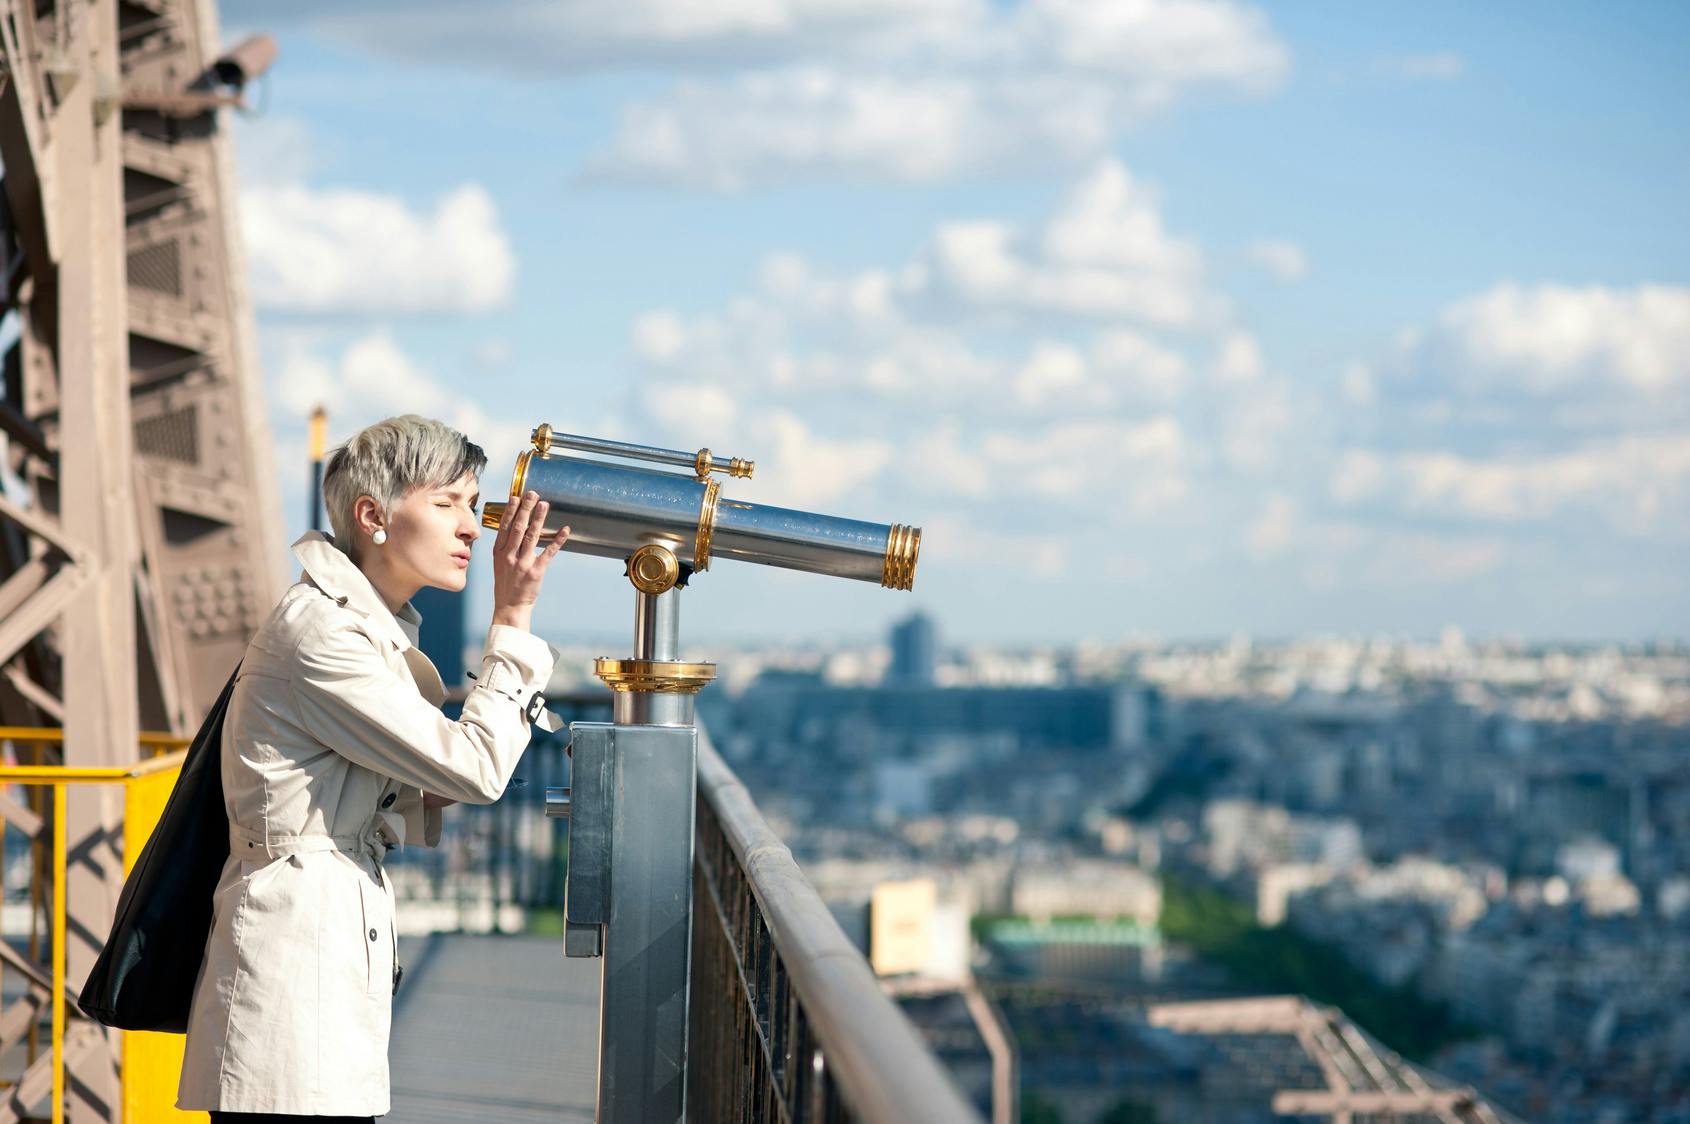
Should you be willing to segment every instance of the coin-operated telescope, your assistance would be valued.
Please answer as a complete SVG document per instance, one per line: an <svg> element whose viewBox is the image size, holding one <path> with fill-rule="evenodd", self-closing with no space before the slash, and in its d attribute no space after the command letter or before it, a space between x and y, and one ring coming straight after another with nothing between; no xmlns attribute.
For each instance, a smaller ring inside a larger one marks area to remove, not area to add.
<svg viewBox="0 0 1690 1124"><path fill-rule="evenodd" d="M509 494L513 501L531 489L550 505L542 542L566 525L571 528L565 551L622 559L636 593L634 647L631 658L599 658L594 671L613 692L613 723L571 723L571 787L546 792L547 815L570 817L565 955L603 957L597 1120L602 1123L684 1120L696 765L695 695L715 677L714 664L681 660L678 645L678 595L693 577L720 560L747 562L877 583L893 590L913 588L921 530L754 504L722 495L720 476L750 479L752 461L559 434L543 423L517 460ZM484 504L483 525L500 526L507 504Z"/></svg>

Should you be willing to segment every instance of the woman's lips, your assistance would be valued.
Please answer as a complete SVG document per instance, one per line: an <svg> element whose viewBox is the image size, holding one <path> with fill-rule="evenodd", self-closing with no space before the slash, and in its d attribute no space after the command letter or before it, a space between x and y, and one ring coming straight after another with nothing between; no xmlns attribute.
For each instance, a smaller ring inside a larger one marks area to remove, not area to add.
<svg viewBox="0 0 1690 1124"><path fill-rule="evenodd" d="M469 553L465 552L455 553L452 557L459 567L466 569L469 563L470 557Z"/></svg>

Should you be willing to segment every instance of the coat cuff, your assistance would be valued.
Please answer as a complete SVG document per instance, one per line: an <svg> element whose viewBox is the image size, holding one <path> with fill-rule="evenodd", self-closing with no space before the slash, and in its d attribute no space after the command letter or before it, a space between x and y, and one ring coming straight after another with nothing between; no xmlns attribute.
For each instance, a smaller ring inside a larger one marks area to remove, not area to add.
<svg viewBox="0 0 1690 1124"><path fill-rule="evenodd" d="M560 654L556 649L532 633L509 626L496 624L490 627L485 648L481 685L523 703L536 691L543 691Z"/></svg>

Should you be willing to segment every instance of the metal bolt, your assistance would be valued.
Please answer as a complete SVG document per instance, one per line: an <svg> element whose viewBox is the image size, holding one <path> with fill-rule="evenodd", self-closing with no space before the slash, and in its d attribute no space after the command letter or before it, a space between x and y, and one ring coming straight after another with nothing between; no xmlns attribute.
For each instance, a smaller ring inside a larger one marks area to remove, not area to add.
<svg viewBox="0 0 1690 1124"><path fill-rule="evenodd" d="M568 818L571 813L571 790L568 786L547 788L545 795L545 815L554 818Z"/></svg>

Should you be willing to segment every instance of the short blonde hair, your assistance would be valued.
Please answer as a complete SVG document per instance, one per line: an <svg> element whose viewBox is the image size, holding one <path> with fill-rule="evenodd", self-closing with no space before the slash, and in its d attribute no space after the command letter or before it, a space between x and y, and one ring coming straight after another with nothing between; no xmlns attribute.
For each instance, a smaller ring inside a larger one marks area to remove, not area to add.
<svg viewBox="0 0 1690 1124"><path fill-rule="evenodd" d="M322 483L325 506L339 548L351 554L355 532L354 507L359 497L370 496L387 514L408 492L420 487L438 487L453 483L468 473L477 477L488 462L484 451L457 431L439 421L414 415L399 415L368 426L331 451L326 461Z"/></svg>

